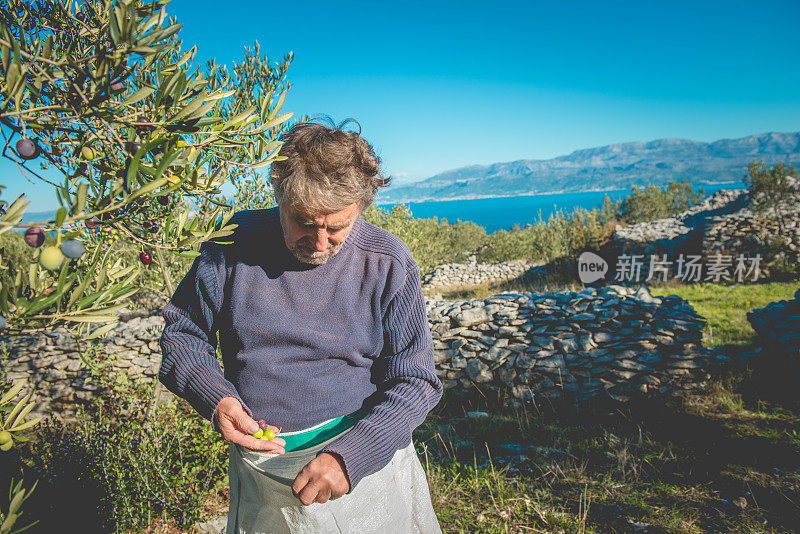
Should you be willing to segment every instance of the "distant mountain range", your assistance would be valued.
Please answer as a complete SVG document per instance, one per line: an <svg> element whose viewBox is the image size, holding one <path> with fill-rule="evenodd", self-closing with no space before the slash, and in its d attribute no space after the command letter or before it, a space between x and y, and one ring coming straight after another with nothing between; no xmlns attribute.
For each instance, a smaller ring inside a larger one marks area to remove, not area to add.
<svg viewBox="0 0 800 534"><path fill-rule="evenodd" d="M480 198L571 192L627 189L634 185L662 185L669 181L687 179L694 184L742 181L748 164L754 160L761 160L770 165L779 162L800 166L800 132L788 133L764 133L738 139L724 139L709 143L680 139L663 139L647 142L630 142L580 150L567 155L547 160L524 160L486 165L474 165L444 172L413 184L399 183L380 192L376 202L382 203Z"/></svg>

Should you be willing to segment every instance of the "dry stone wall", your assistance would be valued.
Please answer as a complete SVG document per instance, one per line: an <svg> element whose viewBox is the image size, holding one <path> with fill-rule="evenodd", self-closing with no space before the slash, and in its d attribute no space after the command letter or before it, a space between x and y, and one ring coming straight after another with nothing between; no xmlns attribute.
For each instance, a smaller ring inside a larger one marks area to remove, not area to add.
<svg viewBox="0 0 800 534"><path fill-rule="evenodd" d="M5 345L7 357L0 365L6 374L6 378L13 380L24 379L28 381L29 392L34 392L37 402L32 413L40 415L54 413L66 416L73 414L78 407L91 401L98 393L101 386L92 379L85 362L89 361L107 367L109 379L126 377L133 383L151 381L158 374L161 358L159 340L163 327L163 318L154 315L141 317L121 317L128 320L121 322L102 341L78 343L73 336L63 328L10 338L0 336L0 343Z"/></svg>
<svg viewBox="0 0 800 534"><path fill-rule="evenodd" d="M782 403L796 403L800 395L800 288L795 293L793 299L783 300L771 303L763 308L748 312L747 317L756 333L753 346L748 352L741 353L731 358L731 363L739 367L750 366L752 385L761 392L759 397Z"/></svg>
<svg viewBox="0 0 800 534"><path fill-rule="evenodd" d="M675 216L646 223L640 223L625 227L618 226L614 233L609 257L621 253L647 256L670 254L673 261L681 253L701 256L705 264L716 261L735 262L740 255L749 261L759 255L759 277L767 278L788 274L799 274L800 256L800 181L795 180L791 182L797 194L778 208L772 208L762 213L755 211L752 207L753 202L747 190L722 190L710 196L691 208Z"/></svg>
<svg viewBox="0 0 800 534"><path fill-rule="evenodd" d="M631 393L666 392L702 385L709 376L707 369L714 363L713 358L700 344L704 321L687 302L676 296L655 298L644 286L637 291L619 286L610 286L597 290L590 288L583 291L548 294L525 293L498 295L482 300L431 303L429 307L437 367L446 388L470 388L473 381L480 387L508 389L514 404L530 399L569 400L578 402L600 395L624 401Z"/></svg>
<svg viewBox="0 0 800 534"><path fill-rule="evenodd" d="M511 403L541 399L582 401L602 394L623 401L628 394L689 388L706 381L713 358L700 346L703 319L680 297L654 298L644 286L637 291L618 286L550 294L527 293L498 295L482 300L428 302L429 320L434 341L437 371L448 389L471 390L474 386L505 390ZM39 400L36 412L66 415L98 394L100 386L92 380L81 358L103 357L111 373L138 382L154 380L161 362L158 340L163 329L163 319L158 315L134 317L127 316L101 343L78 343L64 329L4 340L11 357L2 363L9 379L28 378Z"/></svg>
<svg viewBox="0 0 800 534"><path fill-rule="evenodd" d="M639 223L627 226L617 226L613 235L614 246L624 252L649 255L654 253L663 254L675 251L682 251L696 247L702 239L703 232L708 222L716 217L737 212L747 205L747 190L721 190L707 197L694 206L674 216L649 222Z"/></svg>
<svg viewBox="0 0 800 534"><path fill-rule="evenodd" d="M424 289L429 290L441 289L452 287L473 286L488 283L498 283L522 277L532 268L533 264L520 260L497 263L485 263L474 261L462 264L455 263L442 265L437 267L422 277L422 284Z"/></svg>
<svg viewBox="0 0 800 534"><path fill-rule="evenodd" d="M702 249L704 257L711 258L717 255L729 256L735 258L741 255L750 259L758 255L762 258L759 268L764 277L794 272L800 274L796 269L800 262L800 196L796 202L783 206L777 210L773 209L762 214L756 213L748 208L723 216L714 217L707 226L703 236Z"/></svg>
<svg viewBox="0 0 800 534"><path fill-rule="evenodd" d="M748 312L747 316L762 345L773 346L785 351L800 359L800 289L797 289L792 300L783 300L771 303L763 308Z"/></svg>
<svg viewBox="0 0 800 534"><path fill-rule="evenodd" d="M767 363L786 371L790 375L782 377L794 382L796 387L800 388L800 288L795 293L793 299L774 302L760 309L755 309L747 314L748 319L757 335L757 345L751 353L746 354L746 358L767 357Z"/></svg>

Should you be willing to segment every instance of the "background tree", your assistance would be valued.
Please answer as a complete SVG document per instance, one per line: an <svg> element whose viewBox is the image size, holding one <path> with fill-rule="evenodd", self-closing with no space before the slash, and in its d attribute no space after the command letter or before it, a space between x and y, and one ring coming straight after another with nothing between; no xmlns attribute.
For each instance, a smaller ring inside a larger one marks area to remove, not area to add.
<svg viewBox="0 0 800 534"><path fill-rule="evenodd" d="M753 208L758 212L763 213L772 208L778 208L786 206L792 202L797 200L800 190L795 189L795 184L798 174L794 167L790 165L786 166L782 163L776 163L772 168L768 168L763 161L753 161L748 166L748 173L743 179L748 188Z"/></svg>
<svg viewBox="0 0 800 534"><path fill-rule="evenodd" d="M688 180L684 180L680 182L668 182L666 186L662 188L654 185L650 185L643 188L635 186L631 188L631 194L624 199L619 208L619 219L628 224L651 221L672 216L685 210L700 201L706 195L701 187L696 192Z"/></svg>
<svg viewBox="0 0 800 534"><path fill-rule="evenodd" d="M798 174L793 166L777 163L770 168L762 161L753 161L748 166L748 172L744 179L749 191L750 206L754 212L767 221L771 219L776 220L780 228L786 231L788 224L796 213L800 199L800 183L797 179ZM765 249L765 262L770 265L771 277L794 279L800 268L787 255L789 241L786 236L779 233L777 235L761 234L752 237L761 241Z"/></svg>
<svg viewBox="0 0 800 534"><path fill-rule="evenodd" d="M456 262L465 262L467 254L476 250L486 241L486 231L474 223L458 221L450 223L445 219L432 218L428 219L415 219L406 204L396 204L390 209L384 209L372 204L364 213L364 220L387 230L397 236L409 247L423 274L437 265Z"/></svg>

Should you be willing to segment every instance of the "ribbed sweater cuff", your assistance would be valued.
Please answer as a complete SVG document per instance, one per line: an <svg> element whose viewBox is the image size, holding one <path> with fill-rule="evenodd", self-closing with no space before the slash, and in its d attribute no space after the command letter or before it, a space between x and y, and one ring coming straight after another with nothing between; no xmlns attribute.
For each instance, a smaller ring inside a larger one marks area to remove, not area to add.
<svg viewBox="0 0 800 534"><path fill-rule="evenodd" d="M362 478L376 471L375 466L385 466L390 460L395 451L393 447L386 447L386 444L378 444L376 438L368 432L361 432L355 427L320 451L338 454L342 458L350 485L350 493L355 488ZM382 456L389 451L389 457ZM409 445L405 443L400 448Z"/></svg>
<svg viewBox="0 0 800 534"><path fill-rule="evenodd" d="M190 372L192 378L184 382L187 387L185 392L176 391L165 375L160 377L161 382L178 395L184 397L197 411L203 417L213 422L213 415L221 400L225 397L236 397L250 415L250 411L242 401L234 386L220 374L209 373L207 369L195 369Z"/></svg>

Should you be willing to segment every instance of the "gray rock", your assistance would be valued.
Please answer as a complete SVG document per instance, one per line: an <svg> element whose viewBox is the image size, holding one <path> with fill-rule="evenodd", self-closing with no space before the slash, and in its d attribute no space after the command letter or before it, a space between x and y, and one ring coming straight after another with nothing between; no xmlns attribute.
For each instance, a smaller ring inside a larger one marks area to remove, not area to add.
<svg viewBox="0 0 800 534"><path fill-rule="evenodd" d="M616 368L626 370L634 370L643 371L650 370L651 367L635 361L633 360L621 359L623 360L617 360L611 363L609 367Z"/></svg>
<svg viewBox="0 0 800 534"><path fill-rule="evenodd" d="M495 362L504 362L508 357L511 353L511 351L507 349L498 347L497 344L490 349L484 353L479 356L488 361Z"/></svg>
<svg viewBox="0 0 800 534"><path fill-rule="evenodd" d="M517 357L515 364L518 368L523 369L528 369L534 367L536 359L532 355L528 354L522 354Z"/></svg>
<svg viewBox="0 0 800 534"><path fill-rule="evenodd" d="M553 369L564 368L566 367L566 363L563 356L556 354L556 355L549 357L536 360L535 367L537 369Z"/></svg>
<svg viewBox="0 0 800 534"><path fill-rule="evenodd" d="M575 338L568 338L564 339L555 339L555 345L561 352L565 354L574 353L581 349L581 346Z"/></svg>
<svg viewBox="0 0 800 534"><path fill-rule="evenodd" d="M451 367L455 369L465 369L467 366L467 359L460 353L454 355L450 362Z"/></svg>
<svg viewBox="0 0 800 534"><path fill-rule="evenodd" d="M472 308L463 311L460 313L455 315L455 320L460 327L469 327L488 322L492 320L492 316L485 308Z"/></svg>
<svg viewBox="0 0 800 534"><path fill-rule="evenodd" d="M482 383L490 382L493 378L493 375L489 368L489 366L478 358L470 360L466 368L469 378L475 382Z"/></svg>
<svg viewBox="0 0 800 534"><path fill-rule="evenodd" d="M594 342L598 343L604 343L612 341L613 337L612 335L606 332L596 332L591 334Z"/></svg>
<svg viewBox="0 0 800 534"><path fill-rule="evenodd" d="M674 360L668 362L667 367L675 369L696 369L701 368L701 365L697 362L693 360Z"/></svg>
<svg viewBox="0 0 800 534"><path fill-rule="evenodd" d="M227 526L227 516L219 516L195 525L195 527L197 534L225 534Z"/></svg>

